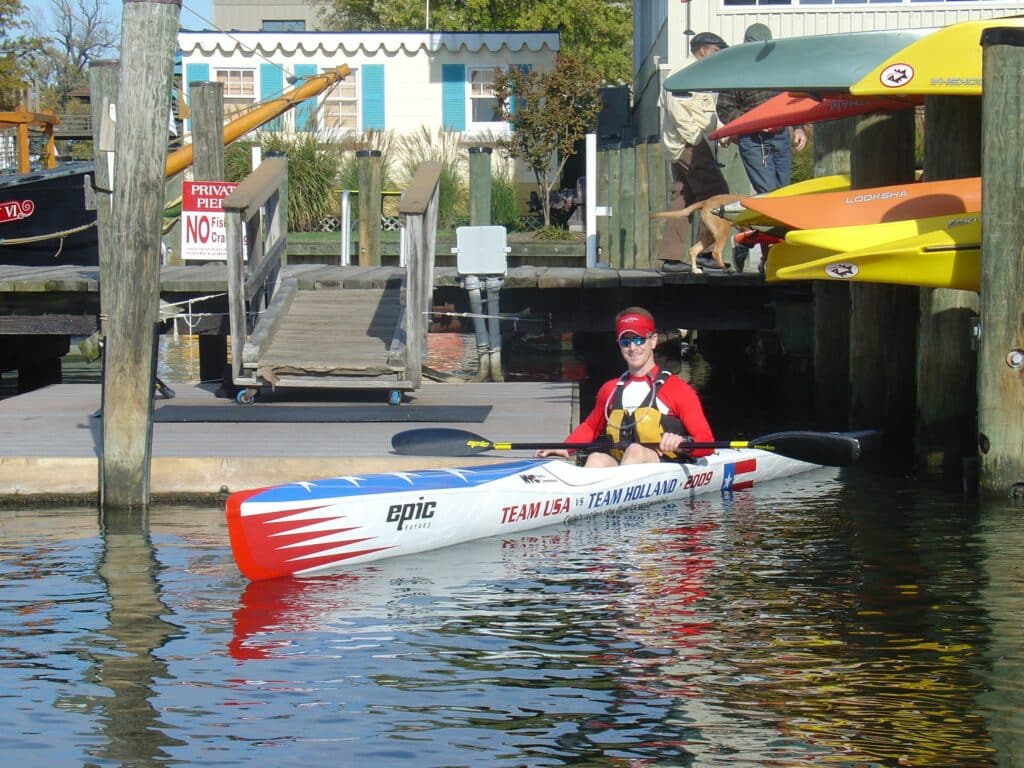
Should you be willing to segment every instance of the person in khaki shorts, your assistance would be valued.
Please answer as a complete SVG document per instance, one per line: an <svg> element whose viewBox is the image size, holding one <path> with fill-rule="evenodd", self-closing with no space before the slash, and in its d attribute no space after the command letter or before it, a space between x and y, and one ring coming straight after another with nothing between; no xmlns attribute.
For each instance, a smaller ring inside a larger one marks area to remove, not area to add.
<svg viewBox="0 0 1024 768"><path fill-rule="evenodd" d="M717 127L716 98L714 93L696 92L680 98L664 90L658 103L662 110L662 127L661 136L662 150L671 162L673 181L669 206L670 211L681 209L715 195L728 194L728 186L706 136ZM684 218L668 219L659 246L658 257L662 262L662 271L675 272L687 270L690 266L685 260L690 243L689 221ZM728 47L724 40L714 33L703 32L694 36L690 43L691 54L698 60Z"/></svg>

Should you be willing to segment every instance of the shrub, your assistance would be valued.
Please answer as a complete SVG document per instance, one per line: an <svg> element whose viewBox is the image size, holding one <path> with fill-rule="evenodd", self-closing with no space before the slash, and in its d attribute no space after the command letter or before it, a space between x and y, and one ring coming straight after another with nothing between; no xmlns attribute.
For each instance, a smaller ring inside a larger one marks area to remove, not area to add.
<svg viewBox="0 0 1024 768"><path fill-rule="evenodd" d="M507 165L500 162L492 166L491 193L491 220L493 224L504 226L508 229L512 229L516 224L519 215L516 186Z"/></svg>
<svg viewBox="0 0 1024 768"><path fill-rule="evenodd" d="M259 143L264 156L279 153L286 157L288 164L288 228L293 231L309 231L318 228L320 221L326 217L336 215L337 205L334 192L340 161L338 145L319 142L313 134L290 136L274 133L259 136ZM228 180L239 181L251 172L251 141L234 143L225 150L225 175Z"/></svg>
<svg viewBox="0 0 1024 768"><path fill-rule="evenodd" d="M439 129L436 133L423 125L419 131L403 136L398 140L402 158L402 171L406 181L412 178L417 168L424 162L433 161L442 165L439 182L438 219L438 228L449 229L459 222L468 220L468 195L463 180L465 174L466 154L461 144L461 135L456 132Z"/></svg>

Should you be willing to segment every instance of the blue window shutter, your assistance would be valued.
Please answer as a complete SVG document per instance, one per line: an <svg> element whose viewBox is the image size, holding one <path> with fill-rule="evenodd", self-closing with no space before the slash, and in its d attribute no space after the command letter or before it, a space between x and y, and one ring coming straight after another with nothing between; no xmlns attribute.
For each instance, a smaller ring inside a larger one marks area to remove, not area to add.
<svg viewBox="0 0 1024 768"><path fill-rule="evenodd" d="M360 67L359 74L361 85L362 130L385 130L385 93L384 64L367 64Z"/></svg>
<svg viewBox="0 0 1024 768"><path fill-rule="evenodd" d="M316 129L315 117L317 102L317 98L309 98L299 103L295 108L295 130L310 132ZM317 74L317 67L313 64L297 64L294 68L294 74L299 80Z"/></svg>
<svg viewBox="0 0 1024 768"><path fill-rule="evenodd" d="M465 66L460 64L442 64L442 126L445 130L460 131L466 131L466 77Z"/></svg>
<svg viewBox="0 0 1024 768"><path fill-rule="evenodd" d="M190 84L197 82L209 82L210 74L210 68L208 64L204 63L188 63L185 69L185 85L184 90L186 101L190 100ZM186 120L183 128L187 131L191 131L191 120Z"/></svg>
<svg viewBox="0 0 1024 768"><path fill-rule="evenodd" d="M190 85L195 82L208 82L210 73L209 65L205 63L190 63L186 65L186 85Z"/></svg>
<svg viewBox="0 0 1024 768"><path fill-rule="evenodd" d="M516 66L523 75L528 74L531 70L533 65L527 64L517 64ZM511 114L515 114L517 98L513 92L510 99L509 110Z"/></svg>
<svg viewBox="0 0 1024 768"><path fill-rule="evenodd" d="M283 92L284 80L282 68L276 64L262 63L260 67L260 100L263 101L277 97ZM269 131L282 131L282 123L281 118L277 118L265 124L261 129Z"/></svg>

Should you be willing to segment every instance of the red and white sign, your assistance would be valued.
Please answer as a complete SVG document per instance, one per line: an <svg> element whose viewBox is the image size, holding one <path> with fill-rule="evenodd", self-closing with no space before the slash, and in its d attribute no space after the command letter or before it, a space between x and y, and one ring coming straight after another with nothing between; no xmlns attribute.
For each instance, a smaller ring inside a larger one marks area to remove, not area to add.
<svg viewBox="0 0 1024 768"><path fill-rule="evenodd" d="M20 220L28 217L33 214L35 206L33 200L9 200L5 201L0 201L0 223Z"/></svg>
<svg viewBox="0 0 1024 768"><path fill-rule="evenodd" d="M182 185L181 255L184 260L213 260L226 261L226 229L222 206L223 201L237 186L236 182L185 181Z"/></svg>

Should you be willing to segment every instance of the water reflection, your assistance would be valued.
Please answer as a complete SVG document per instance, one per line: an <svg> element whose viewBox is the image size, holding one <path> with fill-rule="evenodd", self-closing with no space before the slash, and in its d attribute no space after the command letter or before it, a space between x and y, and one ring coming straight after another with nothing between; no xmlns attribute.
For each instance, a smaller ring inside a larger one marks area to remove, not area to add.
<svg viewBox="0 0 1024 768"><path fill-rule="evenodd" d="M163 618L168 610L161 600L157 578L159 570L149 532L148 512L100 512L100 533L102 553L97 572L106 588L108 604L108 626L93 636L84 651L94 659L96 683L109 690L110 696L89 697L99 719L99 726L105 738L102 744L89 750L89 754L98 759L144 766L162 764L170 756L169 748L183 744L182 740L168 736L167 727L153 703L155 682L172 678L157 652L180 633L174 625Z"/></svg>
<svg viewBox="0 0 1024 768"><path fill-rule="evenodd" d="M1024 729L1021 548L1024 524L1020 509L961 499L904 477L823 471L735 495L594 518L514 537L489 539L316 579L245 584L230 561L221 509L157 508L150 516L98 521L94 511L0 511L0 686L8 728L0 729L2 754L25 765L258 763L278 766L373 761L383 765L612 766L979 766L1017 766Z"/></svg>

